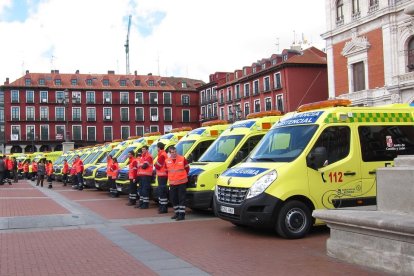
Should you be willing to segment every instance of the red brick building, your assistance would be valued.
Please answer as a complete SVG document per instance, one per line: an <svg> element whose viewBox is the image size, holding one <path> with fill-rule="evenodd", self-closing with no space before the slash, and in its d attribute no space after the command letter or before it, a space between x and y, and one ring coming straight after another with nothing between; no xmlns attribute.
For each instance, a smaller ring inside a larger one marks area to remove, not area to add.
<svg viewBox="0 0 414 276"><path fill-rule="evenodd" d="M99 143L116 139L125 139L131 136L141 136L145 133L158 131L162 133L168 132L173 128L188 126L194 128L199 127L199 94L196 87L205 84L201 81L185 78L163 77L151 75L118 75L111 71L106 74L80 74L77 70L76 74L62 74L56 69L49 73L30 73L28 70L24 76L11 83L7 80L1 88L4 94L5 140L5 152L23 152L60 150L66 134L69 141L75 142L75 147Z"/></svg>
<svg viewBox="0 0 414 276"><path fill-rule="evenodd" d="M232 121L243 119L250 113L272 110L279 110L285 113L296 110L298 106L307 103L328 99L327 66L325 53L313 47L303 51L293 50L285 50L280 54L275 54L270 57L254 63L250 66L246 66L241 70L237 70L231 73L217 73L210 75L210 82L199 88L201 105L200 110L202 121L221 119Z"/></svg>

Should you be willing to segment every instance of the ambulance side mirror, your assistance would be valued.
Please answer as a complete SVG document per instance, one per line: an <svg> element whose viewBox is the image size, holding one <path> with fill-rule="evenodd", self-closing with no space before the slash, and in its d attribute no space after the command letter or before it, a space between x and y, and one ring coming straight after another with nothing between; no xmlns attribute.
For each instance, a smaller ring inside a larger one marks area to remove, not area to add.
<svg viewBox="0 0 414 276"><path fill-rule="evenodd" d="M306 159L307 163L307 166L311 168L316 170L325 166L326 166L328 157L327 155L327 151L325 147L316 147L314 150L309 153Z"/></svg>
<svg viewBox="0 0 414 276"><path fill-rule="evenodd" d="M194 154L193 153L189 154L189 155L187 159L187 162L190 163L192 163L194 160Z"/></svg>

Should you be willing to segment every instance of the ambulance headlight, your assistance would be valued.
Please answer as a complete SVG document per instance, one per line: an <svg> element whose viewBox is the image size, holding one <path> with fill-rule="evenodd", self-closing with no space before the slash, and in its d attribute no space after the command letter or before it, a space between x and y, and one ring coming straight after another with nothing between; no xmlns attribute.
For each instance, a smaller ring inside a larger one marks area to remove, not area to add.
<svg viewBox="0 0 414 276"><path fill-rule="evenodd" d="M272 170L258 179L252 186L249 190L247 194L246 199L254 197L262 193L276 180L278 175L277 174L276 170Z"/></svg>

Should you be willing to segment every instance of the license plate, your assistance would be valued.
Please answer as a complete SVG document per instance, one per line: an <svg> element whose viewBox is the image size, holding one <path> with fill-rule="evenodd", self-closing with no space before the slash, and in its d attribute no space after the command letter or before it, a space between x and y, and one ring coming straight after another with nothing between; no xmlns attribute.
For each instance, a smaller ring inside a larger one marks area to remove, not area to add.
<svg viewBox="0 0 414 276"><path fill-rule="evenodd" d="M221 212L227 213L230 214L234 214L234 208L225 206L221 206L220 208Z"/></svg>
<svg viewBox="0 0 414 276"><path fill-rule="evenodd" d="M121 187L117 187L117 191L122 192L122 188Z"/></svg>

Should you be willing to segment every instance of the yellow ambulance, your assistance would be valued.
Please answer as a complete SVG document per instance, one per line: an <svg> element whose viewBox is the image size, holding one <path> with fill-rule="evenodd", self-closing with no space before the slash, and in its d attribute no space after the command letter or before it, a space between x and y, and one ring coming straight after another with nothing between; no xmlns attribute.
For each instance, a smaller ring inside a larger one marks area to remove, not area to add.
<svg viewBox="0 0 414 276"><path fill-rule="evenodd" d="M281 236L287 238L300 238L305 236L313 225L323 223L312 218L312 211L316 209L360 206L376 204L376 170L381 167L392 166L394 158L398 155L414 154L414 107L407 104L398 104L376 107L351 107L349 100L329 100L299 107L297 112L287 115L269 131L253 152L243 162L221 174L217 181L214 200L214 209L217 216L234 224L273 229Z"/></svg>
<svg viewBox="0 0 414 276"><path fill-rule="evenodd" d="M224 131L222 133L198 160L190 165L189 180L187 187L187 206L193 209L207 209L212 207L214 190L218 176L228 168L237 164L243 160L255 147L263 137L270 129L281 117L280 111L266 111L264 112L254 113L247 115L247 120L238 121L234 123Z"/></svg>

